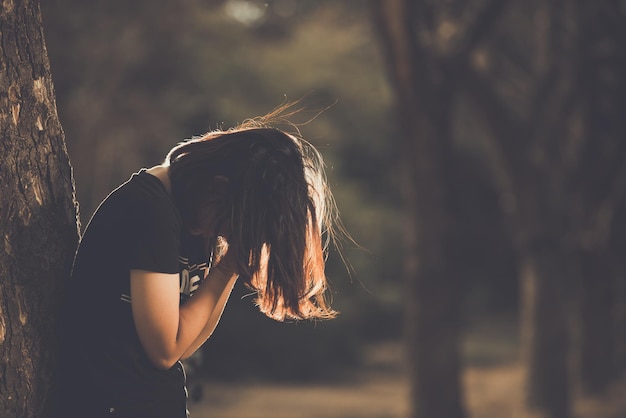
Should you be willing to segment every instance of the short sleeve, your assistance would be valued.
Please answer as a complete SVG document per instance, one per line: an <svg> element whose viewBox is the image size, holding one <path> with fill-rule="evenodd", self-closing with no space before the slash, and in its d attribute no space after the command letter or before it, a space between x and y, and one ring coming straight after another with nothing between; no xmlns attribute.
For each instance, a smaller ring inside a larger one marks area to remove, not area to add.
<svg viewBox="0 0 626 418"><path fill-rule="evenodd" d="M171 274L179 272L178 260L180 248L180 236L181 229L177 214L171 204L163 199L151 197L138 200L132 209L128 230L129 234L129 263L130 269L138 269Z"/></svg>

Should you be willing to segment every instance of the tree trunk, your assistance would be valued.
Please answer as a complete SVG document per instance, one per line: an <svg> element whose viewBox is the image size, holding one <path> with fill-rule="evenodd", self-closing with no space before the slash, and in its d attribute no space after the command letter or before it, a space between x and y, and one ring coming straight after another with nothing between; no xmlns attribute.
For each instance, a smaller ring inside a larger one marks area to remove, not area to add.
<svg viewBox="0 0 626 418"><path fill-rule="evenodd" d="M434 417L461 418L465 416L460 376L461 368L460 286L457 279L460 272L454 269L454 222L451 204L451 125L453 85L443 78L438 68L426 68L438 65L437 59L423 58L429 54L415 42L415 29L409 1L395 1L375 2L375 17L383 39L392 81L396 88L398 120L403 129L403 139L399 144L402 148L407 175L405 187L407 199L407 264L406 338L411 384L411 416L415 418L430 418Z"/></svg>
<svg viewBox="0 0 626 418"><path fill-rule="evenodd" d="M522 325L523 361L527 370L527 377L525 381L526 402L532 417L566 418L570 416L569 357L569 333L567 316L569 309L565 261L556 246L548 245L530 250L524 259L521 268Z"/></svg>
<svg viewBox="0 0 626 418"><path fill-rule="evenodd" d="M615 302L614 309L614 319L613 340L615 360L615 367L614 374L617 378L626 372L626 276L624 266L619 266L618 273L615 278L615 291L614 298Z"/></svg>
<svg viewBox="0 0 626 418"><path fill-rule="evenodd" d="M0 226L3 236L0 242L0 392L0 417L41 417L48 401L55 364L57 319L65 279L69 277L73 255L78 239L77 216L72 175L61 126L58 119L49 64L44 42L38 1L16 0L3 3L0 14L0 130L2 149L0 164Z"/></svg>
<svg viewBox="0 0 626 418"><path fill-rule="evenodd" d="M588 253L581 255L582 268L581 299L581 308L580 363L579 367L582 389L585 394L595 395L602 394L615 377L614 371L615 367L614 320L615 305L614 288L615 282L609 260L601 254Z"/></svg>
<svg viewBox="0 0 626 418"><path fill-rule="evenodd" d="M626 201L626 143L624 139L626 120L623 115L626 104L626 46L624 42L626 35L626 15L617 2L610 0L601 0L589 2L578 0L578 16L581 34L579 38L579 76L583 102L582 110L583 120L582 126L587 144L585 156L588 161L576 180L585 194L587 208L586 217L579 221L581 231L579 243L583 268L581 303L581 330L579 368L581 389L587 394L601 394L616 378L623 362L623 355L618 354L624 343L619 337L624 328L620 321L623 316L623 296L620 292L623 282L616 270L616 259L622 258L623 249L613 249L610 240L623 240L623 227L615 220Z"/></svg>
<svg viewBox="0 0 626 418"><path fill-rule="evenodd" d="M420 123L407 133L408 140L414 143L406 147L405 157L410 174L408 197L409 216L414 220L406 231L410 237L408 248L410 260L407 270L406 332L409 367L412 385L411 398L413 417L420 418L436 417L463 418L465 414L460 377L462 365L460 348L461 332L461 284L459 278L461 272L456 269L453 251L453 214L448 204L451 187L448 183L445 166L450 157L441 151L442 145L450 142L445 129L434 129L428 120L414 116Z"/></svg>

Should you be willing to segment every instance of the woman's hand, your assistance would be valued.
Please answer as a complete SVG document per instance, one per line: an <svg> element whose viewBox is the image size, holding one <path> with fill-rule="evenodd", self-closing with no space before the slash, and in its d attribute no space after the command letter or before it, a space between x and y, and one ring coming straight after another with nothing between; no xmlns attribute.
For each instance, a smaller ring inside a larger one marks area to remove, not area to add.
<svg viewBox="0 0 626 418"><path fill-rule="evenodd" d="M238 266L235 255L235 251L232 251L226 243L225 248L225 253L220 255L216 260L216 264L211 269L216 269L229 276L232 275L239 275Z"/></svg>

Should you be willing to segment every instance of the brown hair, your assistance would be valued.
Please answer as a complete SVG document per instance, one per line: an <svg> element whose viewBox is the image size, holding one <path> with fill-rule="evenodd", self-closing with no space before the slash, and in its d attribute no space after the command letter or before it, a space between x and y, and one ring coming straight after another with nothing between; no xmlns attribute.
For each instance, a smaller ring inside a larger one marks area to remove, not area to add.
<svg viewBox="0 0 626 418"><path fill-rule="evenodd" d="M333 226L337 219L335 203L327 186L322 158L316 149L297 134L286 133L269 125L289 106L285 106L264 117L249 120L239 127L224 131L214 131L182 143L173 148L167 156L173 195L187 228L198 228L211 222L217 232L225 228L229 252L234 251L239 272L246 285L257 292L256 302L261 311L271 318L282 320L286 318L299 319L330 318L336 315L327 302L325 296L327 285L324 268L328 244L333 239Z"/></svg>

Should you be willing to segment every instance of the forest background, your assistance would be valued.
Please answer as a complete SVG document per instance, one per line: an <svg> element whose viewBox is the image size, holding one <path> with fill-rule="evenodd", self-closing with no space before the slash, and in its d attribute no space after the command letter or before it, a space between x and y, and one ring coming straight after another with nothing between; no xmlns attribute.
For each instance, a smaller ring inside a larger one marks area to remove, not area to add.
<svg viewBox="0 0 626 418"><path fill-rule="evenodd" d="M557 336L535 344L543 354L554 347L571 382L565 390L578 400L581 393L608 397L597 403L577 403L574 409L579 416L621 416L619 379L624 369L625 290L620 254L623 244L623 126L610 117L624 109L622 61L612 61L624 32L598 34L567 14L570 2L473 2L509 6L508 11L485 8L499 24L488 34L475 30L477 39L456 37L459 16L478 17L453 2L432 2L296 1L95 1L60 0L43 2L42 10L59 111L72 163L83 226L105 195L140 168L158 164L172 144L216 127L227 128L248 117L263 114L285 100L302 99L307 109L302 121L333 105L311 122L300 127L304 136L322 151L344 224L363 249L347 244L342 248L351 266L347 270L336 252L330 255L328 270L339 319L315 324L274 323L258 314L243 288L236 291L214 336L205 347L201 365L191 365L192 378L220 394L220 385L256 382L326 384L351 381L360 371L375 369L397 377L398 385L384 381L401 394L399 412L372 410L370 416L404 416L411 397L415 416L463 417L463 412L433 416L419 409L428 404L424 382L411 374L428 344L449 356L439 375L459 373L455 358L437 338L458 340L461 365L503 373L464 376L470 412L477 416L515 416L525 380L531 400L553 418L569 416L569 398L558 391L545 391L550 399L531 399L543 386L521 375L542 365L521 349L520 336L525 323L540 335ZM609 72L599 78L611 88L596 90L606 121L603 131L594 131L598 117L580 105L588 90L571 88L586 68L563 52L580 46L580 56L588 52L587 39L600 40L592 47ZM445 54L423 54L411 77L427 79L418 99L406 93L412 84L402 84L401 25L389 25L397 4L407 3L394 22L408 21L422 4L422 29L412 51L443 49ZM545 312L534 322L523 317L530 309L520 286L544 275L552 267L554 289L547 292L547 304L576 314ZM447 59L447 41L459 38L472 46L471 63L489 82ZM446 275L433 267L426 285L409 286L420 266L429 266L423 247L430 245L445 255ZM512 157L508 166L492 168L494 148L486 137L512 137L504 154L529 156L530 167ZM476 388L490 378L489 392L502 385L511 391L497 392L502 410L476 409ZM428 126L425 120L435 121L420 135L439 139L443 149L434 151L425 145L407 148L413 125ZM585 334L602 306L609 306L609 336ZM445 155L444 174L412 183L414 171L435 166ZM414 222L421 233L441 224L445 239L415 242ZM451 334L425 329L413 315L415 299L433 326ZM569 258L556 269L546 255L555 246L568 248L557 255ZM558 326L576 336L573 350L562 350L567 338ZM542 171L543 166L573 171L562 194L563 170ZM604 2L616 7L615 20L624 19L623 2ZM432 218L424 208L437 209L437 193L444 194L444 203ZM604 250L599 258L584 255L599 242ZM325 416L368 416L336 410ZM456 88L475 99L452 99ZM584 281L586 276L601 284L600 290ZM556 327L544 331L536 324L542 321ZM581 131L597 137L590 146ZM593 363L593 358L608 358L609 365ZM572 234L569 223L586 226ZM406 158L416 148L421 159ZM409 376L417 389L408 394ZM472 113L478 106L489 118ZM271 416L281 416L276 403ZM499 101L484 93L494 90ZM536 96L524 96L538 86ZM561 124L544 124L551 117ZM585 294L600 295L586 302ZM571 184L584 184L583 193Z"/></svg>

